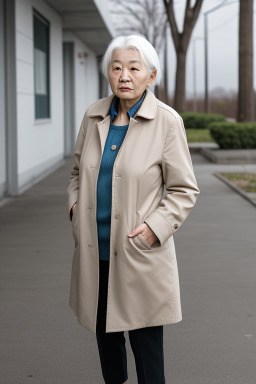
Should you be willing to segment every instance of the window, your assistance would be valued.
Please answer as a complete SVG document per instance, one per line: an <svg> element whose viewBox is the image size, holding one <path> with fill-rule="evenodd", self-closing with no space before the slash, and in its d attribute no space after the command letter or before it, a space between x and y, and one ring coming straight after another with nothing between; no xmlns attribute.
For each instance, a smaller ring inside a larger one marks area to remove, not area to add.
<svg viewBox="0 0 256 384"><path fill-rule="evenodd" d="M34 82L35 104L35 118L37 119L50 118L50 111L49 76L49 22L45 19L39 14L34 10L33 19L34 43Z"/></svg>

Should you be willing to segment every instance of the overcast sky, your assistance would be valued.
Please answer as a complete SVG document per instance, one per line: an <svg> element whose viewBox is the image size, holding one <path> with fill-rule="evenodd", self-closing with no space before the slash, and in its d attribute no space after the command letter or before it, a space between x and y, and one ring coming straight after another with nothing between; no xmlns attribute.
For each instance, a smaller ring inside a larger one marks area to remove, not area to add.
<svg viewBox="0 0 256 384"><path fill-rule="evenodd" d="M218 87L223 87L228 90L237 90L238 86L238 25L239 1L233 0L228 0L223 7L213 12L208 15L208 24L209 32L208 41L209 63L209 90ZM193 49L195 50L196 56L196 63L195 68L196 76L196 87L197 93L204 92L204 40L201 39L204 37L204 17L203 13L213 8L219 4L223 3L223 0L204 0L200 15L194 30L189 47L187 61L187 70L186 87L188 93L194 93L193 76ZM184 12L186 0L175 0L175 10L179 27L182 27ZM170 77L169 82L172 90L175 73L175 54L172 41L170 41L170 60L169 64L170 72ZM256 68L255 57L256 43L256 39L254 38L254 74ZM254 0L254 8L256 11L256 0ZM255 89L256 80L254 75L254 87ZM256 30L254 22L254 36ZM174 59L172 64L172 58Z"/></svg>

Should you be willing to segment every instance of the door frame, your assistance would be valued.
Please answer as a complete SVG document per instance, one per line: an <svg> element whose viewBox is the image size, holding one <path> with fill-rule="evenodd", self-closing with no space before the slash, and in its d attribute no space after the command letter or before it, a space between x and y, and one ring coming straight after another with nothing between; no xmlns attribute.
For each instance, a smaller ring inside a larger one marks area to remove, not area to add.
<svg viewBox="0 0 256 384"><path fill-rule="evenodd" d="M64 157L68 157L72 155L74 151L75 145L75 83L74 77L75 72L74 63L74 42L63 42L63 63L64 85Z"/></svg>

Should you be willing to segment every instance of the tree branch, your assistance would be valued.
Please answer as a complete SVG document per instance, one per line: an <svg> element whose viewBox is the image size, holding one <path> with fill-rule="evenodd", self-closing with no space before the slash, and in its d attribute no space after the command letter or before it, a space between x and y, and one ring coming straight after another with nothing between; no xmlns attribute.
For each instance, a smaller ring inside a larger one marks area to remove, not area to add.
<svg viewBox="0 0 256 384"><path fill-rule="evenodd" d="M168 19L170 26L174 44L176 51L178 51L179 47L180 34L179 33L175 17L174 11L174 7L173 0L170 0L168 4L167 0L163 0L165 6Z"/></svg>
<svg viewBox="0 0 256 384"><path fill-rule="evenodd" d="M204 0L196 0L196 2L193 8L190 7L190 0L187 0L186 9L184 20L184 23L182 37L182 46L184 51L186 51L188 47L188 45L190 41L192 32L198 18L203 1Z"/></svg>

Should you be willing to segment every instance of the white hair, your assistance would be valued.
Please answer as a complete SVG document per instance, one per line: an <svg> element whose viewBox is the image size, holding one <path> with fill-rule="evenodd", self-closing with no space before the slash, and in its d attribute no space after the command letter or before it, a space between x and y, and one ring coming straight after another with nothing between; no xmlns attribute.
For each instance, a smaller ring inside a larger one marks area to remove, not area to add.
<svg viewBox="0 0 256 384"><path fill-rule="evenodd" d="M140 54L143 61L148 71L150 76L152 72L155 68L157 71L157 75L155 80L155 84L160 84L161 78L161 71L159 59L158 55L155 49L149 41L145 38L139 35L129 35L127 36L118 36L111 40L106 50L102 59L101 65L101 69L104 76L108 79L108 72L112 57L113 51L116 49L134 49Z"/></svg>

